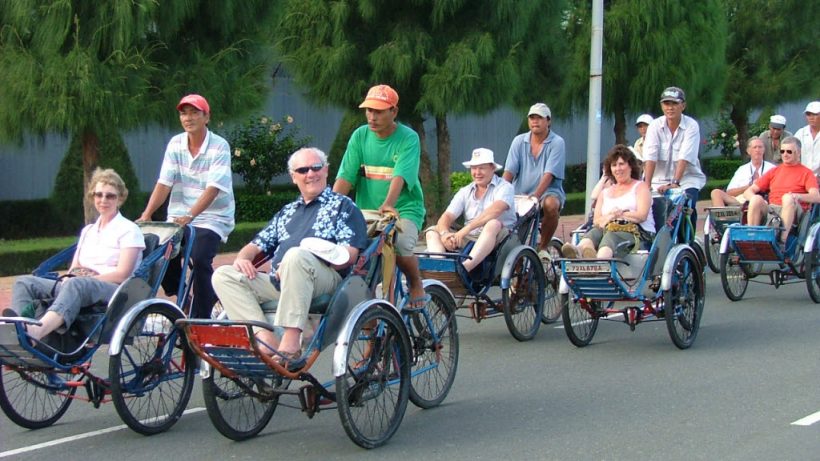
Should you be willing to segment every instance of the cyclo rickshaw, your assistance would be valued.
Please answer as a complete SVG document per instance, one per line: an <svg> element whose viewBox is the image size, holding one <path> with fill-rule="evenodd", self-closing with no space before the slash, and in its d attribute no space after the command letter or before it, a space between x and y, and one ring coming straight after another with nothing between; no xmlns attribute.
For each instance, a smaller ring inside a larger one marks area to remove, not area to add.
<svg viewBox="0 0 820 461"><path fill-rule="evenodd" d="M174 326L176 320L185 317L182 309L167 299L155 297L170 260L179 252L184 229L173 223L144 222L138 223L146 239L142 262L133 276L121 284L107 304L84 307L69 329L58 330L38 341L27 335L25 326L40 324L36 319L21 317L0 317L0 408L15 423L25 428L36 429L50 426L62 417L73 400L86 400L98 408L102 403L113 402L117 412L125 423L136 432L149 435L167 430L180 418L188 402L194 380L194 357ZM34 271L33 275L59 280L57 270L70 262L75 250L75 245L42 262ZM194 235L194 227L188 226L189 237L184 248L181 280L177 293L177 303L184 306L189 295L190 277L186 276ZM108 375L100 376L92 370L93 355L104 345L108 345ZM85 396L77 395L77 389L85 389Z"/></svg>
<svg viewBox="0 0 820 461"><path fill-rule="evenodd" d="M509 331L516 340L525 341L533 338L542 323L553 323L560 315L560 306L556 295L557 277L553 264L542 264L533 247L538 234L540 211L537 199L526 196L516 196L516 210L518 218L510 233L477 268L465 276L457 270L456 265L467 258L472 247L472 242L459 252L434 253L430 252L417 252L422 277L441 280L453 293L459 305L463 305L469 299L473 300L469 306L469 317L479 322L487 318L503 316ZM501 288L501 297L491 297L490 289L497 286Z"/></svg>
<svg viewBox="0 0 820 461"><path fill-rule="evenodd" d="M799 221L794 224L790 230L784 250L779 246L780 236L783 229L780 217L774 213L769 213L768 226L755 226L736 224L729 225L724 232L720 245L720 273L723 290L730 300L737 301L743 298L750 281L773 285L776 289L785 284L798 283L805 279L810 297L816 303L820 303L820 240L820 224L817 220L820 216L820 205L812 204L810 210L803 213ZM768 280L754 280L760 275L768 275Z"/></svg>
<svg viewBox="0 0 820 461"><path fill-rule="evenodd" d="M703 230L703 244L706 262L710 270L715 273L719 273L720 269L720 251L721 241L727 227L732 224L743 223L743 218L745 213L742 206L725 206L723 207L709 207L705 208L706 213Z"/></svg>
<svg viewBox="0 0 820 461"><path fill-rule="evenodd" d="M588 346L596 331L600 319L626 322L633 332L638 323L650 321L665 321L672 341L679 349L686 349L692 345L697 335L704 305L704 282L702 250L695 238L695 228L691 220L691 205L681 189L671 189L663 196L653 197L652 211L657 231L650 248L631 253L622 259L558 259L561 272L560 291L564 328L569 340L577 347Z"/></svg>
<svg viewBox="0 0 820 461"><path fill-rule="evenodd" d="M321 317L297 367L289 368L261 350L252 328L274 329L272 323L277 301L265 303L262 307L271 323L247 321L183 319L178 321L191 347L203 360L203 395L209 417L219 433L233 440L242 440L255 436L268 424L283 396L296 397L300 409L311 419L319 410L336 408L346 433L354 443L365 448L374 448L387 442L399 427L409 400L421 408L435 407L445 398L455 378L458 356L458 342L454 300L445 286L436 280L424 280L425 291L431 300L418 309L410 307L396 271L393 244L396 218L390 217L375 226L377 234L332 296L326 295L313 299L309 313ZM332 379L323 383L312 369L322 350L333 344ZM305 383L296 390L289 387L296 381Z"/></svg>

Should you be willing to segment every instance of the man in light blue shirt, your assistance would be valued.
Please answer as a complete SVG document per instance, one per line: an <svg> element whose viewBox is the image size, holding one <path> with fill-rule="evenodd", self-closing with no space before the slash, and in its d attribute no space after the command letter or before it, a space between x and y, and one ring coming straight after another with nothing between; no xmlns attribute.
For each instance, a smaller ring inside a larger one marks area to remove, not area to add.
<svg viewBox="0 0 820 461"><path fill-rule="evenodd" d="M528 124L530 131L516 136L511 144L504 168L503 178L512 183L516 194L533 196L540 201L543 215L540 230L540 241L538 245L538 253L542 260L549 259L549 243L557 227L560 213L566 198L562 185L565 174L565 165L566 159L564 138L551 131L551 111L545 103L535 103L528 112Z"/></svg>

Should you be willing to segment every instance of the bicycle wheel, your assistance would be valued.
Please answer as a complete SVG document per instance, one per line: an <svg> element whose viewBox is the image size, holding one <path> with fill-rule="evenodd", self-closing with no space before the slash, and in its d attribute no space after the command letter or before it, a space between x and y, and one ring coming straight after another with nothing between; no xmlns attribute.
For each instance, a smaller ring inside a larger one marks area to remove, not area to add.
<svg viewBox="0 0 820 461"><path fill-rule="evenodd" d="M247 389L253 389L255 385L258 391L266 392L259 387L271 387L282 386L281 380L272 378L257 378L241 377L234 380L224 376L217 370L212 370L210 375L203 380L203 396L208 415L215 428L224 436L236 441L240 441L253 437L266 427L273 415L278 405L278 395L266 400L255 397L249 394Z"/></svg>
<svg viewBox="0 0 820 461"><path fill-rule="evenodd" d="M364 311L357 320L347 341L346 372L336 378L335 388L339 413L342 425L352 441L363 448L374 448L384 444L398 429L406 410L410 386L410 346L406 331L401 319L396 315L375 304Z"/></svg>
<svg viewBox="0 0 820 461"><path fill-rule="evenodd" d="M545 271L545 299L541 317L542 324L551 324L556 322L561 316L562 306L558 291L560 276L559 272L553 264L548 267L544 267Z"/></svg>
<svg viewBox="0 0 820 461"><path fill-rule="evenodd" d="M411 312L407 322L412 347L413 357L412 376L409 394L410 401L420 408L429 408L439 405L447 396L455 378L459 353L459 344L455 310L455 302L451 295L442 287L433 285L426 287L425 291L432 297L424 311ZM430 331L435 331L435 337Z"/></svg>
<svg viewBox="0 0 820 461"><path fill-rule="evenodd" d="M720 268L719 263L720 265L720 236L711 228L709 234L704 235L704 242L706 262L708 267L714 273L719 273Z"/></svg>
<svg viewBox="0 0 820 461"><path fill-rule="evenodd" d="M122 350L109 358L109 375L111 382L112 400L119 415L132 430L145 435L150 435L165 431L175 424L186 408L194 384L195 359L180 331L173 325L179 314L163 305L153 305L144 310L127 326Z"/></svg>
<svg viewBox="0 0 820 461"><path fill-rule="evenodd" d="M814 245L812 251L804 255L805 260L804 269L804 274L809 294L814 303L820 303L820 249L818 249L819 239L815 239Z"/></svg>
<svg viewBox="0 0 820 461"><path fill-rule="evenodd" d="M37 429L48 427L61 418L68 408L76 391L76 387L62 386L62 380L56 372L44 370L16 370L7 365L2 365L0 375L0 407L10 420L22 427L29 429Z"/></svg>
<svg viewBox="0 0 820 461"><path fill-rule="evenodd" d="M563 307L562 314L565 333L572 344L578 347L583 347L589 344L596 332L599 320L598 317L582 307L581 303L573 300L569 294L561 294L561 302ZM593 310L598 308L599 302L589 302L590 306Z"/></svg>
<svg viewBox="0 0 820 461"><path fill-rule="evenodd" d="M664 307L667 326L672 342L680 349L689 348L693 343L697 335L704 305L704 283L702 274L699 270L699 263L696 256L692 252L684 251L677 255L673 265L671 289L664 291Z"/></svg>
<svg viewBox="0 0 820 461"><path fill-rule="evenodd" d="M533 250L523 250L516 255L512 265L513 268L507 288L502 289L502 298L504 319L512 336L519 341L531 340L539 330L545 301L545 281L544 270L541 262Z"/></svg>
<svg viewBox="0 0 820 461"><path fill-rule="evenodd" d="M727 297L733 301L738 301L742 299L748 286L748 275L742 264L738 262L736 254L732 253L725 253L720 255L720 274L722 287Z"/></svg>

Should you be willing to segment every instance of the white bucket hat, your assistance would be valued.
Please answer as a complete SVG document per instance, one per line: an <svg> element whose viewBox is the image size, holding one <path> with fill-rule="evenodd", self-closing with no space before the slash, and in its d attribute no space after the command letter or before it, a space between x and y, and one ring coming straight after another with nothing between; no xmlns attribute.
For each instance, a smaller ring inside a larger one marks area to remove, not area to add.
<svg viewBox="0 0 820 461"><path fill-rule="evenodd" d="M501 169L502 165L495 163L494 158L494 152L486 148L478 148L473 150L471 159L468 161L462 163L467 168L478 165L487 164L493 164L496 170Z"/></svg>
<svg viewBox="0 0 820 461"><path fill-rule="evenodd" d="M300 243L300 247L309 251L321 259L335 265L340 265L348 262L350 255L345 248L332 242L316 237L305 237Z"/></svg>

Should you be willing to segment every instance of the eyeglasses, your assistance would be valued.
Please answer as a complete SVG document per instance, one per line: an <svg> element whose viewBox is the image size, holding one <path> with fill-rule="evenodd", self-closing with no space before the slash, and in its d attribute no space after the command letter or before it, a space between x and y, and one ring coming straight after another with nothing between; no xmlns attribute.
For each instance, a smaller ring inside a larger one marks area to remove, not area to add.
<svg viewBox="0 0 820 461"><path fill-rule="evenodd" d="M112 200L117 198L119 194L110 193L96 192L92 192L91 196L97 199L103 199Z"/></svg>
<svg viewBox="0 0 820 461"><path fill-rule="evenodd" d="M296 168L292 170L295 174L296 173L304 175L308 173L308 171L318 172L326 166L322 163L318 163L313 165Z"/></svg>
<svg viewBox="0 0 820 461"><path fill-rule="evenodd" d="M780 152L781 154L785 153L790 154L794 154L795 152L795 151L788 149L781 149Z"/></svg>

